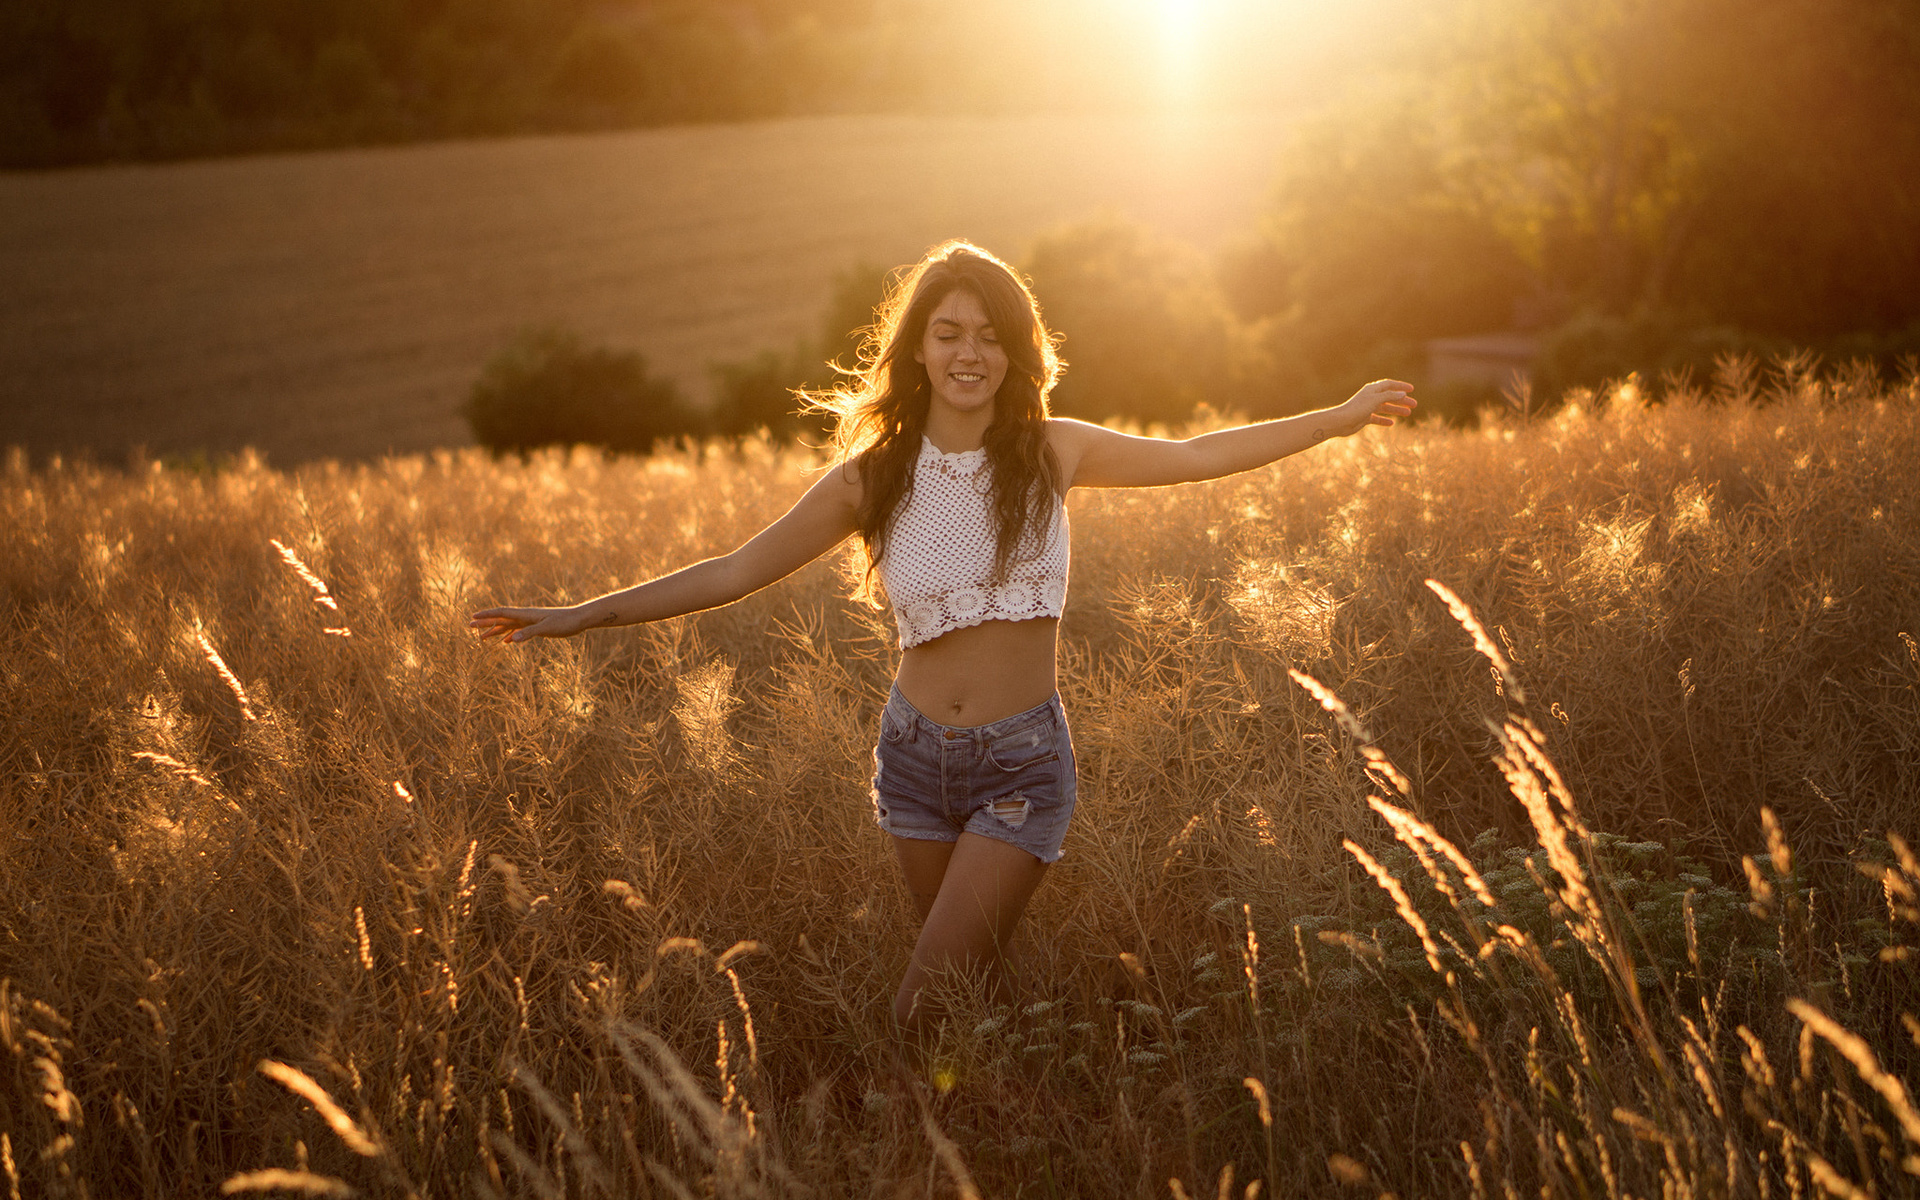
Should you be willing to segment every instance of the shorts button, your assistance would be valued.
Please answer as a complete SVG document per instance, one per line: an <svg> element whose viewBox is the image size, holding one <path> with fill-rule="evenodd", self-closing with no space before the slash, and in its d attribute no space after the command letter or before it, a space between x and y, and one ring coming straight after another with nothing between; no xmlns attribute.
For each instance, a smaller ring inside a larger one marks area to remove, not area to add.
<svg viewBox="0 0 1920 1200"><path fill-rule="evenodd" d="M955 740L962 736L958 733L953 731L949 731L944 734L945 740Z"/></svg>

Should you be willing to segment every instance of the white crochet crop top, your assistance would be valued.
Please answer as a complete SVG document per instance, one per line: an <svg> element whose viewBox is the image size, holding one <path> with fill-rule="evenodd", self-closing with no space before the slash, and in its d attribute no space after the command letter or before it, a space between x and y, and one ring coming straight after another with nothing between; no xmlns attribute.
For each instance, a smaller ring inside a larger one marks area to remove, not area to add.
<svg viewBox="0 0 1920 1200"><path fill-rule="evenodd" d="M878 570L895 614L902 650L952 631L991 620L1021 620L1062 615L1069 562L1069 537L1064 504L1056 497L1038 554L1011 562L1005 580L997 586L991 582L997 541L990 496L991 471L985 449L945 454L924 438L909 498L895 516L884 540Z"/></svg>

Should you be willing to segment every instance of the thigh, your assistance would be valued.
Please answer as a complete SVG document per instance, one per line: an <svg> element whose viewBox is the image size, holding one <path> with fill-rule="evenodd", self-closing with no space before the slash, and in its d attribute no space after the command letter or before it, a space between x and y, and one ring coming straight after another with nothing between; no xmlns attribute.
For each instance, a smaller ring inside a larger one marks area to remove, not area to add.
<svg viewBox="0 0 1920 1200"><path fill-rule="evenodd" d="M955 844L914 951L912 967L923 972L951 966L965 966L992 961L1001 955L1046 871L1046 865L1029 852L1001 840L964 832Z"/></svg>
<svg viewBox="0 0 1920 1200"><path fill-rule="evenodd" d="M891 838L916 914L920 921L925 922L940 892L956 843L895 836Z"/></svg>

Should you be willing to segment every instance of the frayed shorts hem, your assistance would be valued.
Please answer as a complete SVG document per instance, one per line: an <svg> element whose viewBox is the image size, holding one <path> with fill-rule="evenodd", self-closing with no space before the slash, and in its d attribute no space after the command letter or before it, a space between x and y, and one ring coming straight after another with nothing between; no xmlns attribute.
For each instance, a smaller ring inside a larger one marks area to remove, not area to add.
<svg viewBox="0 0 1920 1200"><path fill-rule="evenodd" d="M1054 850L1051 858L997 831L969 828L958 831L928 832L888 828L885 823L876 818L876 824L890 836L908 840L955 844L963 833L970 833L1014 846L1033 856L1044 865L1050 865L1063 857L1065 851L1058 849Z"/></svg>

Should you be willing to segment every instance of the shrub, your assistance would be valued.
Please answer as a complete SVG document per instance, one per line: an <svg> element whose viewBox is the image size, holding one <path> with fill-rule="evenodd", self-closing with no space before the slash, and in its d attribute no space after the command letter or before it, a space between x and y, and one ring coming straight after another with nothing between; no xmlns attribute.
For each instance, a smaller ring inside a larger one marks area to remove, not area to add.
<svg viewBox="0 0 1920 1200"><path fill-rule="evenodd" d="M616 451L647 453L660 440L699 432L699 420L684 407L674 382L649 375L645 358L636 352L589 345L571 331L549 328L525 330L486 363L462 411L478 442L496 452L522 452L543 446L585 443Z"/></svg>
<svg viewBox="0 0 1920 1200"><path fill-rule="evenodd" d="M1050 326L1062 335L1062 355L1069 365L1055 396L1056 411L1097 421L1117 416L1148 422L1178 423L1189 420L1197 404L1267 415L1271 408L1269 363L1249 328L1234 316L1209 266L1191 248L1158 236L1137 224L1109 217L1062 228L1039 239L1025 263Z"/></svg>
<svg viewBox="0 0 1920 1200"><path fill-rule="evenodd" d="M840 380L835 364L849 368L858 362L861 344L885 295L889 270L864 261L837 272L814 336L797 340L789 350L765 349L750 358L712 365L717 400L711 414L712 432L737 437L763 428L781 436L823 437L832 422L821 413L807 410L797 394L804 390L824 390Z"/></svg>
<svg viewBox="0 0 1920 1200"><path fill-rule="evenodd" d="M1696 316L1665 310L1643 309L1625 317L1584 312L1544 335L1534 374L1534 391L1544 399L1553 400L1575 387L1597 387L1633 373L1702 385L1716 378L1722 363L1738 360L1787 360L1799 353L1832 363L1863 362L1883 377L1898 378L1901 358L1920 352L1920 322L1900 331L1881 333L1863 332L1819 339L1791 339L1767 336L1725 325L1710 325Z"/></svg>

